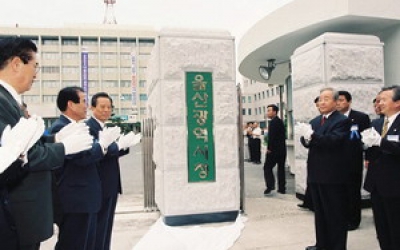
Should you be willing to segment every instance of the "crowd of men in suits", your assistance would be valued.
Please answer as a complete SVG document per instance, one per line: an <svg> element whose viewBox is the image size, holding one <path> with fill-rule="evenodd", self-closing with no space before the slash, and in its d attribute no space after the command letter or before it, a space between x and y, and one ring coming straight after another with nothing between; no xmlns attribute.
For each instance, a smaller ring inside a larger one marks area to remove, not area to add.
<svg viewBox="0 0 400 250"><path fill-rule="evenodd" d="M59 232L55 250L102 250L109 249L114 216L118 194L122 192L118 159L129 152L129 148L140 141L140 136L133 133L122 134L118 127L107 128L105 123L110 118L112 111L112 99L107 93L101 92L94 95L91 100L92 117L86 121L87 105L84 90L79 87L65 87L57 95L57 106L62 114L49 129L49 135L44 135L44 120L34 114L28 118L24 112L21 95L30 89L40 67L36 56L38 48L31 40L19 37L8 37L0 40L0 134L1 138L0 157L0 249L15 250L40 250L40 243L53 236L53 223L57 224Z"/></svg>
<svg viewBox="0 0 400 250"><path fill-rule="evenodd" d="M373 213L377 236L381 249L389 250L400 249L400 215L400 170L399 166L400 160L400 116L400 86L384 87L374 100L375 111L381 117L371 122L365 113L351 109L352 95L346 91L337 91L332 88L325 88L321 90L318 103L318 107L321 114L311 120L309 124L302 123L296 124L296 133L300 134L303 146L309 149L307 163L307 188L310 192L315 219L316 244L305 248L308 250L345 250L347 242L347 231L358 228L361 221L361 192L363 166L367 168L364 189L370 192Z"/></svg>

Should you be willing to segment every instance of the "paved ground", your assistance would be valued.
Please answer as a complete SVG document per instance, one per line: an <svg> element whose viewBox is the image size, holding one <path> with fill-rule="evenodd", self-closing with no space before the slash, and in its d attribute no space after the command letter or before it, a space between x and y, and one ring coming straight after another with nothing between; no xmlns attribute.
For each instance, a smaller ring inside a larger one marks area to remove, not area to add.
<svg viewBox="0 0 400 250"><path fill-rule="evenodd" d="M270 197L263 197L264 184L262 172L262 165L254 165L250 163L245 163L245 187L246 191L245 212L244 216L248 219L245 223L245 227L240 237L230 250L289 250L304 249L306 246L314 244L313 212L299 210L296 205L300 202L294 195L294 176L287 174L288 186L288 194L284 195L275 193ZM121 196L118 205L112 245L112 250L131 250L134 246L158 218L159 214L156 212L143 212L142 201L144 195L129 193ZM348 236L348 250L372 250L379 249L376 238L371 209L364 209L362 213L362 221L360 229L350 232ZM54 248L55 236L42 245L42 250L49 250Z"/></svg>

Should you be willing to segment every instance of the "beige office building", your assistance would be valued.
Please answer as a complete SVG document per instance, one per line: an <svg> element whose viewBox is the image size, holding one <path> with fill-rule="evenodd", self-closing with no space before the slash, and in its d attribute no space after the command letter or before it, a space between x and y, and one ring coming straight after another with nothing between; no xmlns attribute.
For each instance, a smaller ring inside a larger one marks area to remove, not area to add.
<svg viewBox="0 0 400 250"><path fill-rule="evenodd" d="M110 25L86 25L53 28L0 27L0 38L15 35L32 39L37 45L41 69L31 89L23 95L24 102L28 104L28 110L50 120L59 116L59 112L56 106L56 99L59 89L68 86L87 86L89 103L92 95L101 90L111 95L114 103L114 113L131 122L138 122L146 117L147 88L146 75L148 60L153 47L157 33L153 28L145 27Z"/></svg>

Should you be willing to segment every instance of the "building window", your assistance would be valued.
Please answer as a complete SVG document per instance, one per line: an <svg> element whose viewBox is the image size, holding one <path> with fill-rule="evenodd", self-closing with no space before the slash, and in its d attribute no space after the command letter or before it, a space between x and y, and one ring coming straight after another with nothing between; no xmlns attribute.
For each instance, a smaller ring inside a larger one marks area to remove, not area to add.
<svg viewBox="0 0 400 250"><path fill-rule="evenodd" d="M38 95L23 95L22 97L24 102L30 104L36 103L40 103L40 96Z"/></svg>
<svg viewBox="0 0 400 250"><path fill-rule="evenodd" d="M266 108L267 107L263 106L263 114L266 114Z"/></svg>
<svg viewBox="0 0 400 250"><path fill-rule="evenodd" d="M258 99L261 100L261 95L262 94L258 93Z"/></svg>
<svg viewBox="0 0 400 250"><path fill-rule="evenodd" d="M76 39L68 39L62 38L62 45L78 45L78 41L77 37Z"/></svg>
<svg viewBox="0 0 400 250"><path fill-rule="evenodd" d="M42 73L45 73L56 74L60 73L60 68L58 67L47 66L43 66L41 69Z"/></svg>
<svg viewBox="0 0 400 250"><path fill-rule="evenodd" d="M42 40L42 44L45 45L58 45L59 43L58 38L43 38Z"/></svg>
<svg viewBox="0 0 400 250"><path fill-rule="evenodd" d="M57 98L57 96L55 95L43 95L43 103L55 103Z"/></svg>
<svg viewBox="0 0 400 250"><path fill-rule="evenodd" d="M121 101L132 101L132 94L121 94Z"/></svg>
<svg viewBox="0 0 400 250"><path fill-rule="evenodd" d="M248 96L248 103L251 103L251 96Z"/></svg>
<svg viewBox="0 0 400 250"><path fill-rule="evenodd" d="M118 83L115 81L103 81L102 84L103 88L116 88L118 87Z"/></svg>
<svg viewBox="0 0 400 250"><path fill-rule="evenodd" d="M64 87L79 86L79 87L81 86L80 83L81 82L75 81L63 81L63 85Z"/></svg>
<svg viewBox="0 0 400 250"><path fill-rule="evenodd" d="M265 92L263 90L262 94L262 98L265 99Z"/></svg>
<svg viewBox="0 0 400 250"><path fill-rule="evenodd" d="M257 101L257 96L258 95L254 94L254 101Z"/></svg>
<svg viewBox="0 0 400 250"><path fill-rule="evenodd" d="M246 101L246 97L244 96L242 96L242 103L245 103Z"/></svg>
<svg viewBox="0 0 400 250"><path fill-rule="evenodd" d="M141 116L142 115L146 115L146 108L142 108L141 106L140 111Z"/></svg>
<svg viewBox="0 0 400 250"><path fill-rule="evenodd" d="M258 110L259 109L255 108L255 115L258 115Z"/></svg>
<svg viewBox="0 0 400 250"><path fill-rule="evenodd" d="M268 98L270 95L270 94L269 90L266 90L267 96Z"/></svg>
<svg viewBox="0 0 400 250"><path fill-rule="evenodd" d="M120 82L120 87L123 88L129 88L131 85L131 81L123 80Z"/></svg>
<svg viewBox="0 0 400 250"><path fill-rule="evenodd" d="M116 53L103 53L102 55L102 59L107 60L115 60L117 57Z"/></svg>
<svg viewBox="0 0 400 250"><path fill-rule="evenodd" d="M258 109L259 111L260 116L262 114L261 111L261 107L259 107Z"/></svg>
<svg viewBox="0 0 400 250"><path fill-rule="evenodd" d="M65 74L79 74L79 67L63 67L62 71L64 75Z"/></svg>
<svg viewBox="0 0 400 250"><path fill-rule="evenodd" d="M274 93L274 88L272 88L271 91L271 96L272 96L276 95Z"/></svg>
<svg viewBox="0 0 400 250"><path fill-rule="evenodd" d="M43 84L43 88L59 88L60 86L59 82L57 81L44 81L42 82Z"/></svg>
<svg viewBox="0 0 400 250"><path fill-rule="evenodd" d="M140 94L139 97L141 101L147 101L147 94Z"/></svg>
<svg viewBox="0 0 400 250"><path fill-rule="evenodd" d="M113 74L117 72L117 68L109 67L103 67L102 69L102 73L107 74Z"/></svg>
<svg viewBox="0 0 400 250"><path fill-rule="evenodd" d="M242 115L246 115L246 109L243 108L242 111Z"/></svg>
<svg viewBox="0 0 400 250"><path fill-rule="evenodd" d="M248 108L248 115L251 115L251 108Z"/></svg>
<svg viewBox="0 0 400 250"><path fill-rule="evenodd" d="M76 60L80 58L79 55L79 53L69 52L64 52L62 55L63 59L74 60Z"/></svg>
<svg viewBox="0 0 400 250"><path fill-rule="evenodd" d="M82 45L87 46L96 46L98 42L97 39L98 38L94 38L90 39L82 39Z"/></svg>
<svg viewBox="0 0 400 250"><path fill-rule="evenodd" d="M41 59L50 60L55 60L59 59L59 53L53 52L45 52L43 53L42 53L41 57L43 58Z"/></svg>
<svg viewBox="0 0 400 250"><path fill-rule="evenodd" d="M146 80L139 80L139 87L144 88L146 87Z"/></svg>
<svg viewBox="0 0 400 250"><path fill-rule="evenodd" d="M89 52L88 55L88 60L97 60L98 56L98 54L93 52Z"/></svg>
<svg viewBox="0 0 400 250"><path fill-rule="evenodd" d="M131 74L132 72L132 68L130 67L121 67L120 70L121 73L124 74Z"/></svg>

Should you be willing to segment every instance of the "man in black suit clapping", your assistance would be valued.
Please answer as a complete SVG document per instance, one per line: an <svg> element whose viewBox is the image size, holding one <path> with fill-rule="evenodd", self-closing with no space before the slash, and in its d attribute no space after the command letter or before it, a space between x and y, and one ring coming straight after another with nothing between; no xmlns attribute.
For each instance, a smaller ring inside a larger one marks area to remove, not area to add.
<svg viewBox="0 0 400 250"><path fill-rule="evenodd" d="M349 119L336 110L336 103L338 98L338 94L333 88L325 88L320 91L319 103L320 115L311 120L309 125L303 124L304 129L299 133L302 135L302 144L309 149L307 167L307 182L309 185L315 211L315 220L316 242L315 246L309 246L305 250L320 250L324 249L341 250L345 250L347 242L347 191L348 169L346 164L345 149L343 145L348 139L351 124Z"/></svg>

